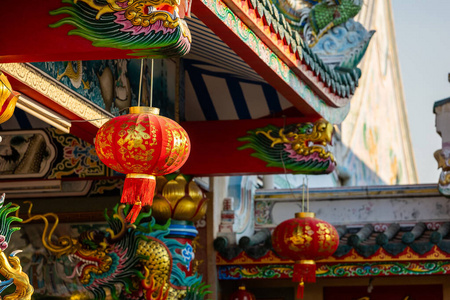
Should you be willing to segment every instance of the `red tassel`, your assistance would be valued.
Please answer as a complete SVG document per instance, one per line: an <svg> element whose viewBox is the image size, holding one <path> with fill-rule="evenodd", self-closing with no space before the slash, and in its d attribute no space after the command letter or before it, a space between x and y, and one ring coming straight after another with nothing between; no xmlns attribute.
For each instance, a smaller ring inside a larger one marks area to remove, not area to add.
<svg viewBox="0 0 450 300"><path fill-rule="evenodd" d="M304 283L305 282L301 281L298 286L297 288L297 292L296 299L303 299L304 293Z"/></svg>
<svg viewBox="0 0 450 300"><path fill-rule="evenodd" d="M134 223L141 210L142 206L151 206L153 201L154 193L156 185L156 180L155 176L144 174L128 174L125 180L121 199L121 203L128 204L133 204L133 207L127 216L126 221Z"/></svg>
<svg viewBox="0 0 450 300"><path fill-rule="evenodd" d="M303 260L299 261L296 261L295 265L294 263L293 280L295 282L299 282L299 284L297 290L297 299L303 299L304 289L304 282L315 282L316 276L316 266L314 261L312 260Z"/></svg>
<svg viewBox="0 0 450 300"><path fill-rule="evenodd" d="M315 282L316 280L316 266L314 261L312 260L300 260L302 261L297 261L294 266L293 279L293 281L300 282L302 281L307 282Z"/></svg>

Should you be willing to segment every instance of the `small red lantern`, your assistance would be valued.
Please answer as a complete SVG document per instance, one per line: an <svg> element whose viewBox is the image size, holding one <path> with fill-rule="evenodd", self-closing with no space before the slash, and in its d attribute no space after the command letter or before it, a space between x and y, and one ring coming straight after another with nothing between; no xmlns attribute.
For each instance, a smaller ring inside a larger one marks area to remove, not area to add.
<svg viewBox="0 0 450 300"><path fill-rule="evenodd" d="M256 300L255 296L253 294L246 290L245 286L240 286L238 291L235 292L230 296L229 300Z"/></svg>
<svg viewBox="0 0 450 300"><path fill-rule="evenodd" d="M295 261L293 276L293 281L299 282L297 293L297 298L303 298L304 282L315 282L316 270L315 261L331 256L336 250L339 244L339 236L335 228L330 224L324 221L315 218L315 214L310 212L304 212L295 214L295 218L284 221L276 227L272 235L273 248L277 254L285 258Z"/></svg>
<svg viewBox="0 0 450 300"><path fill-rule="evenodd" d="M125 220L134 223L143 205L151 205L156 185L156 177L171 173L179 169L187 160L190 150L190 142L186 131L176 122L168 118L159 115L159 109L152 107L130 107L130 114L119 116L110 120L101 127L96 135L95 146L96 151L101 161L113 170L127 174L120 203L135 204Z"/></svg>

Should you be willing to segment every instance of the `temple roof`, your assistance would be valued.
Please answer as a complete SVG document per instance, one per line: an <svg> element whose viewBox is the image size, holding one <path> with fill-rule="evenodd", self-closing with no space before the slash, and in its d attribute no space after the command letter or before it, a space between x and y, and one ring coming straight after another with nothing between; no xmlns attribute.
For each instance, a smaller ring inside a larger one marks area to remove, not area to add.
<svg viewBox="0 0 450 300"><path fill-rule="evenodd" d="M339 246L333 257L325 260L327 262L350 261L375 261L379 260L386 261L403 260L407 253L409 260L419 260L440 259L450 257L450 222L426 223L419 222L417 223L367 224L363 226L348 227L336 226L340 237ZM218 264L244 264L261 262L266 256L277 257L272 248L270 231L266 229L250 237L242 236L237 245L229 245L226 237L217 237L214 244L216 250L224 261ZM248 258L249 261L235 260L243 255ZM289 261L278 257L277 263Z"/></svg>

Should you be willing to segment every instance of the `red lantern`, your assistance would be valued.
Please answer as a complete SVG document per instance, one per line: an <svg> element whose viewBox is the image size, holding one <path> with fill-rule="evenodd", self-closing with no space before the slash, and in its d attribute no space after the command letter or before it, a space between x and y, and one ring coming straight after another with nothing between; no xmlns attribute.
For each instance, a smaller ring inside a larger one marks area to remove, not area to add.
<svg viewBox="0 0 450 300"><path fill-rule="evenodd" d="M245 286L240 286L238 291L235 292L231 295L229 300L256 300L255 296L251 293L246 290Z"/></svg>
<svg viewBox="0 0 450 300"><path fill-rule="evenodd" d="M273 248L277 254L285 258L295 261L293 276L293 281L299 282L297 293L297 298L303 298L304 282L315 282L316 270L315 261L331 256L336 250L339 244L339 236L335 228L330 224L324 221L314 218L315 214L310 212L296 213L295 218L284 221L276 227L272 235Z"/></svg>
<svg viewBox="0 0 450 300"><path fill-rule="evenodd" d="M101 161L113 170L127 174L120 203L135 204L125 220L134 223L143 205L151 205L155 189L156 177L171 173L179 169L187 160L190 150L190 142L186 131L175 121L159 115L159 109L151 107L130 107L130 114L119 116L110 120L101 127L96 136L95 145L96 151Z"/></svg>

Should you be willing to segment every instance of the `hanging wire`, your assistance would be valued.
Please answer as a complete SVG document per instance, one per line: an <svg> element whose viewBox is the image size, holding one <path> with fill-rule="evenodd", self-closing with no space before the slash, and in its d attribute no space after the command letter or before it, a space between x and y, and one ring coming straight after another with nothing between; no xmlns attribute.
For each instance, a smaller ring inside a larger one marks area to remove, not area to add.
<svg viewBox="0 0 450 300"><path fill-rule="evenodd" d="M306 191L307 203L307 212L309 212L309 179L307 175L306 178L306 189L307 193Z"/></svg>
<svg viewBox="0 0 450 300"><path fill-rule="evenodd" d="M304 211L304 210L305 204L304 206L305 198L305 189L306 185L305 184L305 178L303 178L302 191L302 204L301 208L303 213Z"/></svg>
<svg viewBox="0 0 450 300"><path fill-rule="evenodd" d="M144 59L141 59L140 74L139 90L138 97L138 106L140 106L141 98L142 85L143 79L143 63Z"/></svg>
<svg viewBox="0 0 450 300"><path fill-rule="evenodd" d="M152 58L151 61L151 73L150 90L150 107L153 107L153 82L154 78L153 74L154 66L154 62Z"/></svg>
<svg viewBox="0 0 450 300"><path fill-rule="evenodd" d="M306 181L306 186L305 183L305 177L303 178L302 191L302 196L301 211L304 212L305 204L305 188L307 189L306 193L307 201L307 211L309 211L309 188L308 181ZM286 182L287 182L288 186L288 187L293 198L294 199L296 198L293 190L287 176L288 175L283 156L283 150L281 150L280 153L280 159L282 163ZM283 115L283 132L285 131L286 125L286 116ZM308 180L307 177L306 175L306 180Z"/></svg>
<svg viewBox="0 0 450 300"><path fill-rule="evenodd" d="M287 175L287 168L286 168L283 156L283 149L281 149L280 152L280 159L282 163L285 177L285 179L288 185L288 187L290 191L293 198L295 198L295 196L289 181ZM286 117L287 116L283 115L283 132L285 131L286 125Z"/></svg>

